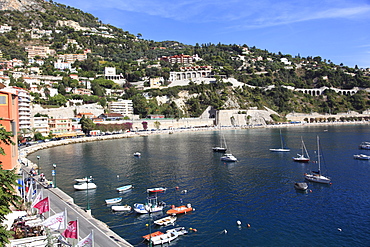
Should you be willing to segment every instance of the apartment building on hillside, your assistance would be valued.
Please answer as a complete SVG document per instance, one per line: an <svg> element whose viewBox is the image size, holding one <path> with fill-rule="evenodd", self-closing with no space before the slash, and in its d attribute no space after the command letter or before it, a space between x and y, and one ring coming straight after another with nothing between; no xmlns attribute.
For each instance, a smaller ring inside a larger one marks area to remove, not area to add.
<svg viewBox="0 0 370 247"><path fill-rule="evenodd" d="M108 108L110 113L118 113L124 115L122 116L127 116L131 118L133 115L133 105L132 100L124 100L120 99L119 101L109 103Z"/></svg>

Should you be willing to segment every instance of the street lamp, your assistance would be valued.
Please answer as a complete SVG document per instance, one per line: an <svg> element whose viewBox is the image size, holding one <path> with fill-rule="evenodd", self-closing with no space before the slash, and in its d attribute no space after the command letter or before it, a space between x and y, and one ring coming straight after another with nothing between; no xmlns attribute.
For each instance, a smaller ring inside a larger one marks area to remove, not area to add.
<svg viewBox="0 0 370 247"><path fill-rule="evenodd" d="M53 188L56 188L56 164L53 164L53 168L55 169L52 170L53 184Z"/></svg>
<svg viewBox="0 0 370 247"><path fill-rule="evenodd" d="M41 173L40 170L41 170L39 162L40 158L40 156L36 156L37 160L38 160L37 164L38 168L38 175L42 174Z"/></svg>

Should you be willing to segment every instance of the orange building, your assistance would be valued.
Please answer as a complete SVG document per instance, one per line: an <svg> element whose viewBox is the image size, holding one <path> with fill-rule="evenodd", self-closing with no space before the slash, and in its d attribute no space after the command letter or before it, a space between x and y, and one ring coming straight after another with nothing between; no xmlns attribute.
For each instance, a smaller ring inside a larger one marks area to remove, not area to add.
<svg viewBox="0 0 370 247"><path fill-rule="evenodd" d="M0 124L1 124L0 128L5 128L5 130L13 133L12 141L16 144L17 142L17 134L18 112L18 99L17 95L10 92L7 92L0 90ZM18 156L18 149L17 145L11 145L7 145L1 142L0 141L0 146L4 149L5 155L0 155L0 160L2 167L2 169L6 170L10 170L16 167Z"/></svg>

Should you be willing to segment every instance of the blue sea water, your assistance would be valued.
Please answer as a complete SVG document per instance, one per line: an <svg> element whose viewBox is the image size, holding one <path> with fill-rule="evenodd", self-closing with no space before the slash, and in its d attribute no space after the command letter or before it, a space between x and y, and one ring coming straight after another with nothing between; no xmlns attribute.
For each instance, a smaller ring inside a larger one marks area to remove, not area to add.
<svg viewBox="0 0 370 247"><path fill-rule="evenodd" d="M165 213L153 214L151 219L146 215L115 213L104 203L105 199L122 196L124 204L144 203L146 199L146 189L153 187L168 187L167 191L159 195L159 200L163 200L169 205L180 205L191 203L195 211L178 217L175 225L198 229L172 242L170 246L370 246L370 161L353 160L353 155L361 153L370 154L370 150L358 150L358 144L363 141L370 141L370 125L348 125L344 126L300 127L281 128L286 145L292 150L288 153L270 153L269 148L280 148L280 134L278 129L223 130L229 150L240 160L236 163L227 163L219 161L221 154L212 152L212 147L220 144L220 131L187 132L87 143L56 147L30 154L29 158L35 162L37 154L41 157L40 162L47 177L51 178L52 163L57 163L57 186L74 198L75 203L83 207L87 206L87 191L73 191L74 178L93 175L98 188L88 192L89 204L95 217L103 221L121 236L135 246L145 246L142 236L157 230L164 231L169 228L157 227L153 225L149 228L148 223L165 215ZM320 143L322 151L322 171L332 178L332 185L309 183L310 193L297 192L293 186L294 182L304 182L303 174L317 169L317 164L312 162L305 164L293 162L291 158L300 152L301 136L304 140L312 160L316 160L316 136L320 136ZM114 189L125 184L133 184L134 188L128 192L118 193ZM138 150L143 155L139 158L132 155ZM241 226L236 225L238 220L242 222Z"/></svg>

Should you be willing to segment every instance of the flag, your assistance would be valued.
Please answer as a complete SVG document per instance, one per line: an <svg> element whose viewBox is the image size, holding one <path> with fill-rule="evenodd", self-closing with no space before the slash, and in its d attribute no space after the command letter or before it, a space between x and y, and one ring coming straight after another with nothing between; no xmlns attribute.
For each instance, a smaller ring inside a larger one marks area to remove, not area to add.
<svg viewBox="0 0 370 247"><path fill-rule="evenodd" d="M72 238L77 239L77 220L75 221L71 221L69 222L67 227L63 233L61 234L66 238Z"/></svg>
<svg viewBox="0 0 370 247"><path fill-rule="evenodd" d="M39 214L41 214L50 210L49 207L49 199L50 198L46 197L34 205L34 208L37 208L39 210Z"/></svg>
<svg viewBox="0 0 370 247"><path fill-rule="evenodd" d="M56 230L62 229L66 226L64 226L65 218L64 212L60 212L62 213L58 213L46 219L42 224L43 225L51 229Z"/></svg>
<svg viewBox="0 0 370 247"><path fill-rule="evenodd" d="M93 233L91 232L90 234L79 242L77 243L76 247L93 247Z"/></svg>
<svg viewBox="0 0 370 247"><path fill-rule="evenodd" d="M39 202L42 200L42 191L40 191L35 198L31 206L32 207L33 207Z"/></svg>

